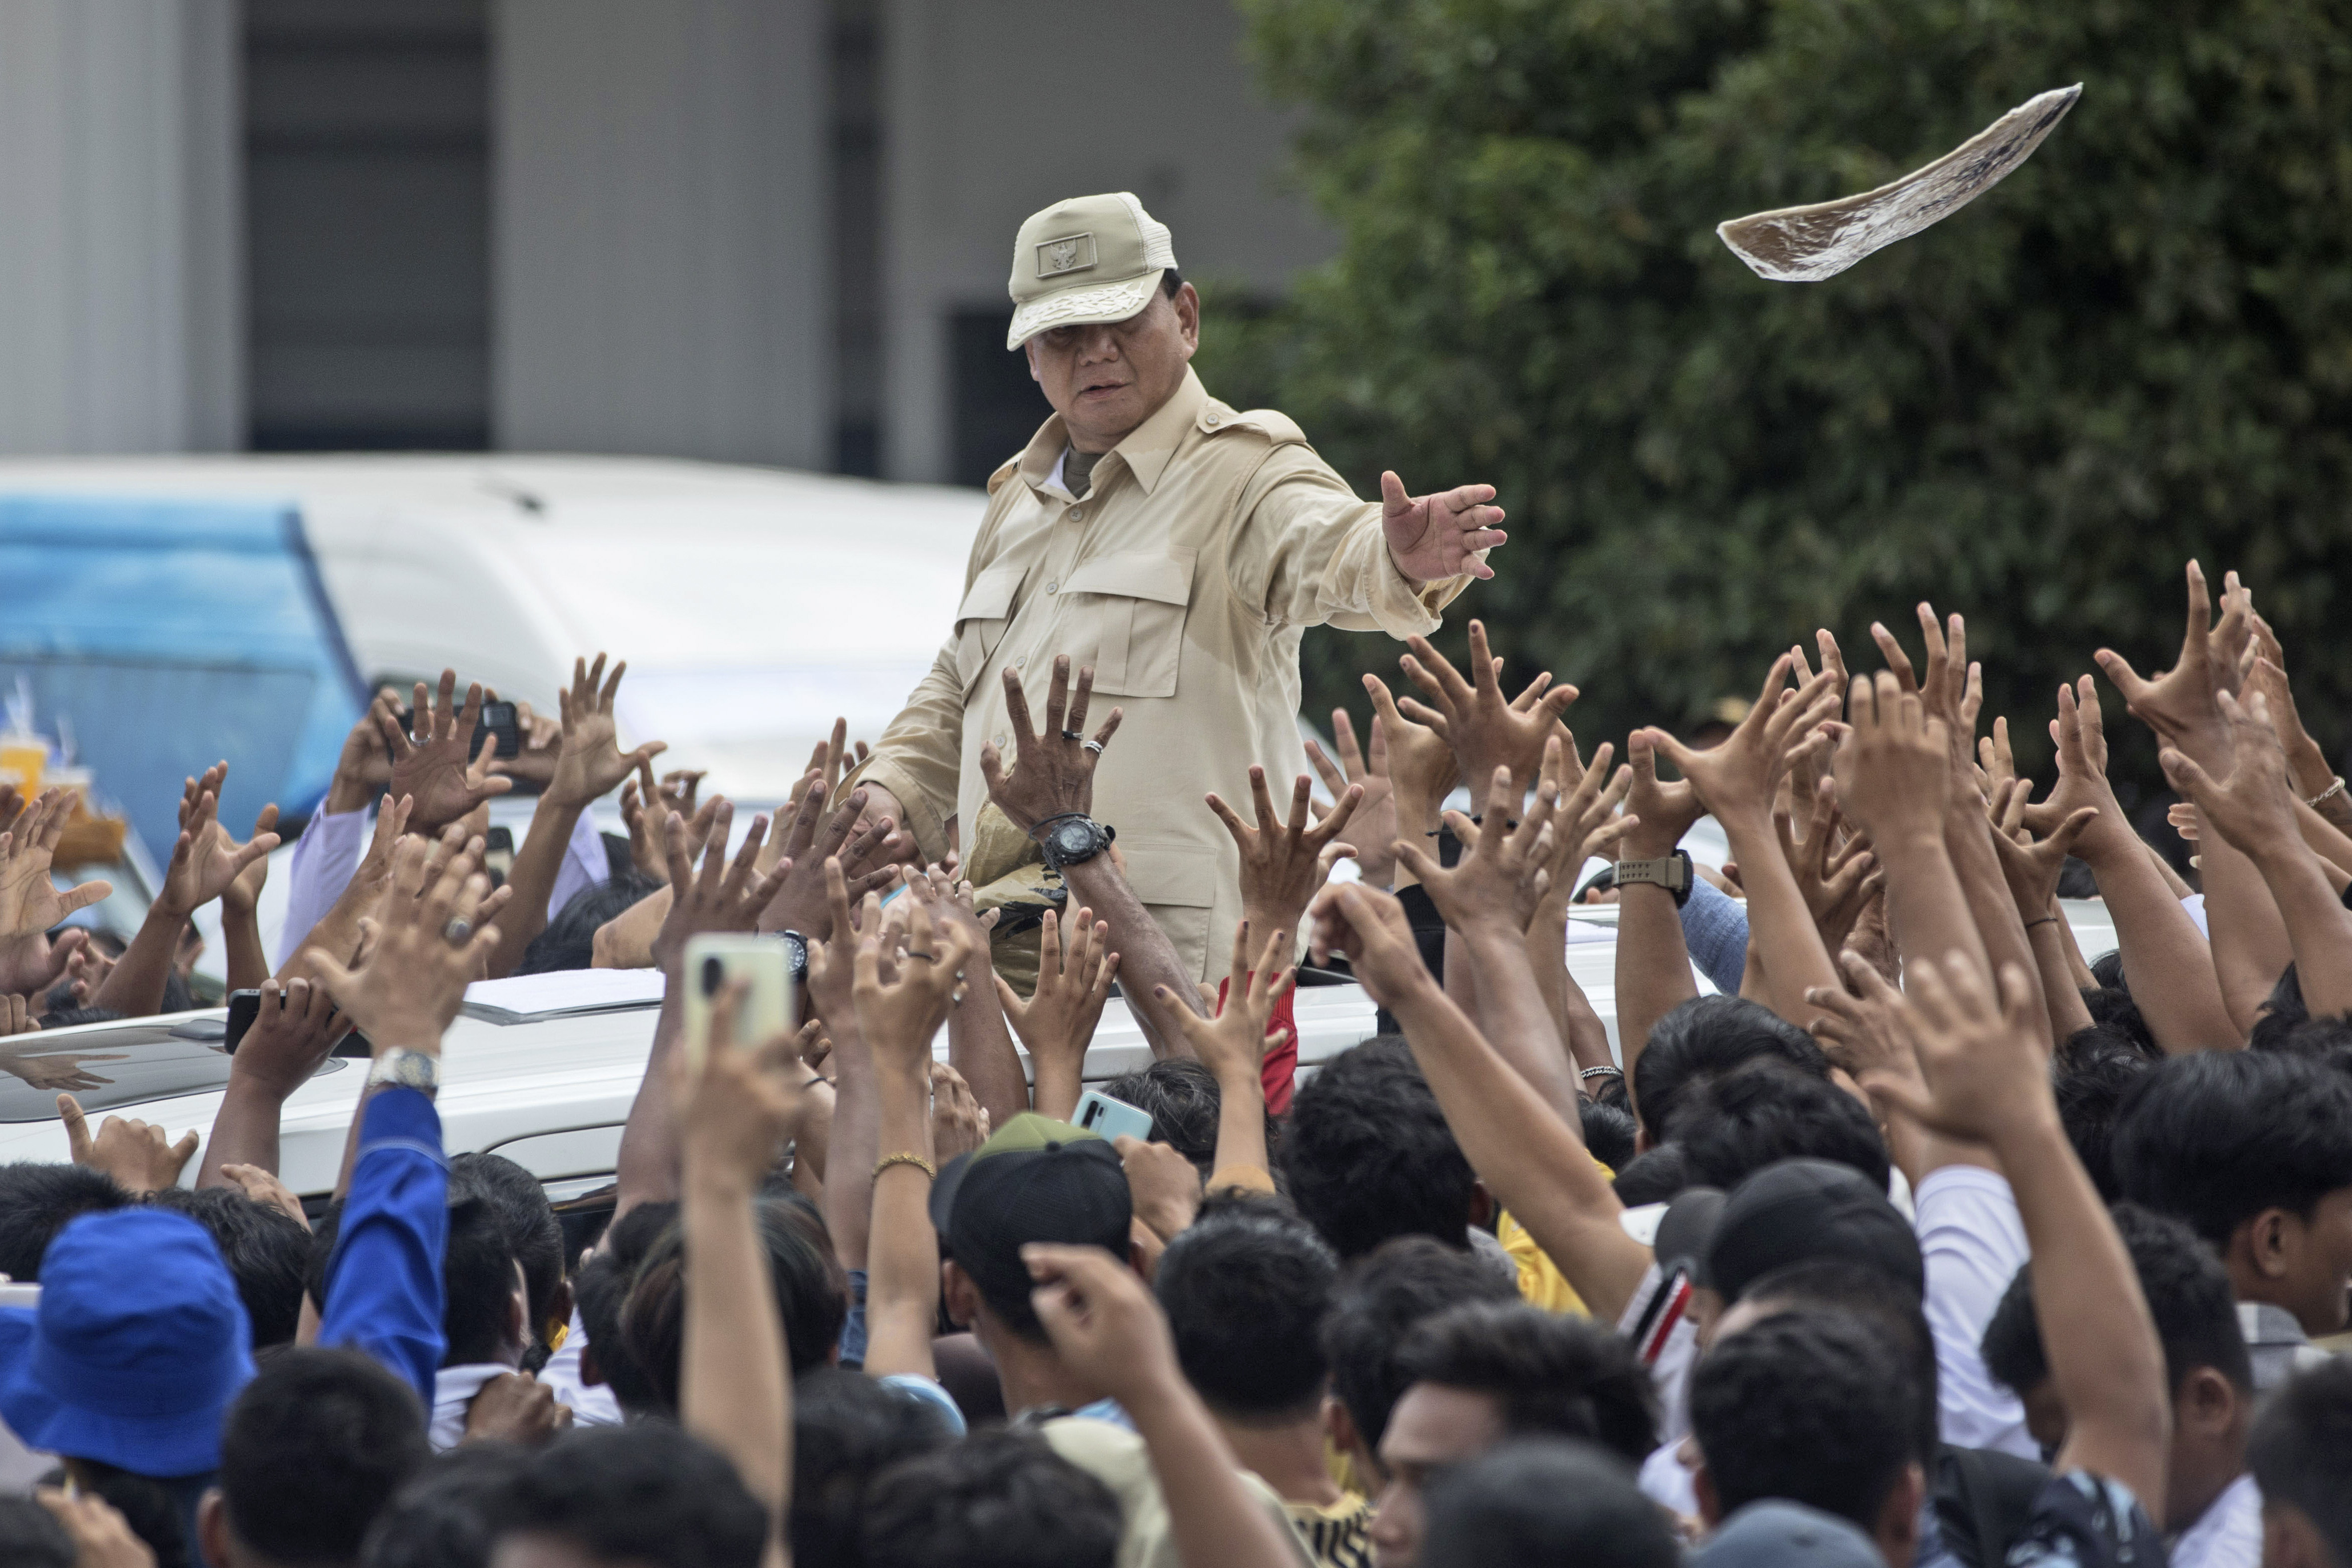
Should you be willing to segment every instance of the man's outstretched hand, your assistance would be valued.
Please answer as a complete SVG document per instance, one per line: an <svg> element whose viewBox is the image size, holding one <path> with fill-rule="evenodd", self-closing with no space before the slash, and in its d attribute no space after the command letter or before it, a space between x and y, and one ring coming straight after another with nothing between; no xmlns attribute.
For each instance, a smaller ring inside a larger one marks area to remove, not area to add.
<svg viewBox="0 0 2352 1568"><path fill-rule="evenodd" d="M1483 580L1495 574L1474 552L1505 544L1507 535L1498 527L1506 514L1492 503L1496 491L1489 485L1471 485L1420 497L1411 497L1395 472L1382 473L1383 528L1389 549L1401 573L1419 582L1433 582L1465 574Z"/></svg>

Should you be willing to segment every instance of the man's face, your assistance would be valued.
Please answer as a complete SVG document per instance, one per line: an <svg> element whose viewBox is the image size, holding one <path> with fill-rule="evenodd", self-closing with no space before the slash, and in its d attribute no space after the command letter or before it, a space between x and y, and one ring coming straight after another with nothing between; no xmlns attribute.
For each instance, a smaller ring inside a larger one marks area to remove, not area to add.
<svg viewBox="0 0 2352 1568"><path fill-rule="evenodd" d="M1032 373L1066 424L1074 445L1088 454L1108 451L1158 410L1178 388L1198 343L1199 300L1189 283L1172 299L1158 290L1143 310L1119 323L1052 328L1031 338L1024 346Z"/></svg>
<svg viewBox="0 0 2352 1568"><path fill-rule="evenodd" d="M2291 1215L2284 1218L2284 1236L2286 1267L2282 1302L2297 1317L2309 1335L2323 1336L2343 1331L2352 1314L2352 1186L2331 1191L2320 1199L2306 1220Z"/></svg>
<svg viewBox="0 0 2352 1568"><path fill-rule="evenodd" d="M1395 1407L1379 1449L1390 1479L1379 1497L1370 1535L1378 1568L1413 1568L1423 1538L1425 1516L1424 1487L1433 1471L1476 1458L1500 1442L1505 1435L1501 1411L1492 1396L1421 1382L1410 1387Z"/></svg>

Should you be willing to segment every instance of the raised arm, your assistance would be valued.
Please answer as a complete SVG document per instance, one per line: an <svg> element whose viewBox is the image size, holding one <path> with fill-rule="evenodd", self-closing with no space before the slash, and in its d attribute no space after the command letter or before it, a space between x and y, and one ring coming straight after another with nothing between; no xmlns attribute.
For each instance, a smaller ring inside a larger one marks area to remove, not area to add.
<svg viewBox="0 0 2352 1568"><path fill-rule="evenodd" d="M1318 897L1315 950L1342 950L1374 998L1397 1017L1428 1082L1473 1168L1600 1318L1613 1322L1638 1288L1652 1261L1650 1249L1626 1235L1620 1223L1623 1206L1582 1143L1578 1123L1563 1120L1460 1013L1423 965L1403 913L1393 897L1356 884L1334 884Z"/></svg>
<svg viewBox="0 0 2352 1568"><path fill-rule="evenodd" d="M2093 1022L2074 974L2075 955L2055 892L2068 855L2098 814L2095 808L2084 807L2069 814L2047 837L2038 840L2022 825L2028 781L2011 779L1998 786L1990 807L1997 822L1992 841L2032 947L2042 984L2042 996L2053 1041L2061 1042Z"/></svg>
<svg viewBox="0 0 2352 1568"><path fill-rule="evenodd" d="M1906 954L1962 951L1981 966L1985 950L1950 858L1943 819L1951 779L1946 727L1927 716L1919 694L1904 691L1895 674L1883 670L1875 677L1855 676L1849 695L1847 731L1833 765L1843 810L1866 830L1885 875L1890 916L1902 948Z"/></svg>
<svg viewBox="0 0 2352 1568"><path fill-rule="evenodd" d="M1520 889L1523 907L1533 895L1524 934L1528 961L1577 1070L1580 1087L1590 1088L1592 1077L1619 1072L1603 1022L1565 962L1567 915L1580 870L1589 859L1610 852L1638 823L1639 818L1617 812L1632 783L1632 768L1620 766L1612 776L1614 745L1603 742L1572 793L1563 800L1553 821L1550 859Z"/></svg>
<svg viewBox="0 0 2352 1568"><path fill-rule="evenodd" d="M194 912L226 892L252 863L266 857L279 842L275 832L259 833L247 844L236 848L226 835L216 832L217 789L226 778L226 765L221 762L208 772L192 804L184 810L183 827L161 884L142 926L89 1004L135 1018L159 1013L181 933Z"/></svg>
<svg viewBox="0 0 2352 1568"><path fill-rule="evenodd" d="M204 1150L195 1187L234 1185L220 1171L227 1164L253 1166L275 1175L278 1171L280 1119L284 1102L316 1072L350 1023L331 1003L324 986L299 977L282 986L272 977L260 982L259 1011L230 1061L228 1082Z"/></svg>
<svg viewBox="0 0 2352 1568"><path fill-rule="evenodd" d="M1108 948L1108 924L1095 921L1090 909L1080 907L1074 913L1066 951L1056 913L1049 908L1042 917L1037 979L1030 998L1024 1003L1002 977L990 970L1003 1012L1029 1052L1034 1082L1034 1108L1040 1113L1061 1122L1071 1120L1082 1093L1084 1060L1118 971L1119 956Z"/></svg>
<svg viewBox="0 0 2352 1568"><path fill-rule="evenodd" d="M1656 1023L1677 1006L1697 995L1677 898L1664 887L1651 883L1625 883L1618 886L1619 919L1614 964L1619 1046L1630 1095L1640 1054ZM1643 730L1629 737L1627 751L1632 776L1625 806L1629 825L1619 843L1620 861L1654 861L1674 854L1681 839L1705 811L1688 780L1662 784L1655 772L1655 749ZM1639 1115L1638 1097L1632 1101Z"/></svg>
<svg viewBox="0 0 2352 1568"><path fill-rule="evenodd" d="M257 920L257 903L268 875L268 861L266 855L252 861L221 895L226 984L229 990L259 988L271 971ZM265 805L255 822L254 838L268 834L274 837L280 811L277 804ZM245 848L228 840L233 851ZM228 836L216 824L215 830L226 840Z"/></svg>
<svg viewBox="0 0 2352 1568"><path fill-rule="evenodd" d="M1286 962L1294 939L1288 928L1273 931L1251 965L1253 926L1246 918L1236 926L1225 1001L1213 1020L1183 1014L1179 1020L1196 1056L1214 1075L1220 1091L1220 1115L1211 1176L1212 1185L1241 1186L1272 1191L1262 1070L1266 1053L1278 1040L1269 1036L1268 1022L1281 998L1289 993L1297 973Z"/></svg>
<svg viewBox="0 0 2352 1568"><path fill-rule="evenodd" d="M20 811L6 832L0 832L0 983L10 995L38 995L62 977L87 936L71 931L52 945L45 935L70 915L110 895L112 884L98 880L60 892L50 874L55 852L72 811L73 797L65 790L49 790Z"/></svg>
<svg viewBox="0 0 2352 1568"><path fill-rule="evenodd" d="M2034 998L2020 966L2004 970L1999 998L1976 960L1958 952L1916 966L1901 1012L1913 1035L1926 1091L1878 1076L1868 1084L1885 1104L1949 1136L1990 1145L2014 1194L2032 1250L2036 1314L2053 1379L2070 1416L2069 1434L2054 1467L2061 1471L2086 1469L2124 1484L2143 1505L2160 1511L2167 1481L2171 1418L2163 1351L2130 1259L2064 1132L2040 1050Z"/></svg>

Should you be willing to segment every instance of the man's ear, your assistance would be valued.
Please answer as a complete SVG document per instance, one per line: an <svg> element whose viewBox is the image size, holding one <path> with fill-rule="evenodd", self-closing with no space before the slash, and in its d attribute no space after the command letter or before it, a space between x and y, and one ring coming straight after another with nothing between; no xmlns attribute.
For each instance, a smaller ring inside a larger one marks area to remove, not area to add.
<svg viewBox="0 0 2352 1568"><path fill-rule="evenodd" d="M2290 1217L2284 1209L2273 1207L2261 1211L2242 1225L2248 1264L2259 1277L2273 1280L2284 1278L2290 1270L2292 1242Z"/></svg>
<svg viewBox="0 0 2352 1568"><path fill-rule="evenodd" d="M217 1486L206 1490L200 1500L196 1515L197 1532L204 1560L210 1563L226 1564L234 1561L224 1495Z"/></svg>
<svg viewBox="0 0 2352 1568"><path fill-rule="evenodd" d="M1466 1223L1484 1228L1494 1224L1497 1207L1483 1181L1474 1180Z"/></svg>
<svg viewBox="0 0 2352 1568"><path fill-rule="evenodd" d="M1187 359L1198 349L1201 303L1198 292L1189 281L1181 285L1171 302L1179 319L1181 338L1185 345Z"/></svg>
<svg viewBox="0 0 2352 1568"><path fill-rule="evenodd" d="M2242 1406L2241 1395L2225 1375L2212 1367L2200 1366L2192 1368L2174 1393L2175 1423L2179 1429L2210 1437L2226 1434L2238 1420Z"/></svg>
<svg viewBox="0 0 2352 1568"><path fill-rule="evenodd" d="M942 1292L949 1319L960 1328L970 1329L977 1324L980 1302L977 1289L968 1274L952 1260L944 1260L941 1264Z"/></svg>
<svg viewBox="0 0 2352 1568"><path fill-rule="evenodd" d="M2313 1521L2296 1506L2265 1500L2263 1509L2263 1537L2260 1561L2264 1568L2336 1568L2335 1560Z"/></svg>
<svg viewBox="0 0 2352 1568"><path fill-rule="evenodd" d="M1354 1422L1351 1412L1338 1396L1327 1394L1322 1407L1323 1424L1327 1440L1335 1451L1347 1457L1355 1472L1353 1479L1360 1490L1371 1496L1386 1484L1387 1476L1372 1448Z"/></svg>

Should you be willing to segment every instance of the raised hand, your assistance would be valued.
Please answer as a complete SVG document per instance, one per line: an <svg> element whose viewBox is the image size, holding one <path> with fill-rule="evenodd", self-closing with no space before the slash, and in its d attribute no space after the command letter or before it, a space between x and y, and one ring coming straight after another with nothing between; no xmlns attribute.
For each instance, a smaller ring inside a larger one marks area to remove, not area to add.
<svg viewBox="0 0 2352 1568"><path fill-rule="evenodd" d="M364 961L350 968L331 955L313 952L310 963L335 1003L366 1036L377 1055L396 1047L438 1055L442 1036L463 1005L465 991L498 945L496 925L475 919L490 892L476 851L467 846L439 859L436 875L419 897L389 896L381 903L373 925L373 941ZM414 836L402 839L394 852L395 894L405 872L421 872L436 847Z"/></svg>
<svg viewBox="0 0 2352 1568"><path fill-rule="evenodd" d="M109 1115L93 1140L81 1107L70 1093L60 1093L56 1103L68 1138L71 1162L107 1173L128 1192L142 1196L173 1185L198 1145L200 1134L191 1129L175 1142L169 1140L163 1127L138 1120Z"/></svg>
<svg viewBox="0 0 2352 1568"><path fill-rule="evenodd" d="M2174 666L2149 678L2141 677L2121 653L2103 647L2096 652L2095 661L2125 696L2127 711L2149 726L2165 744L2179 747L2199 739L2218 740L2223 727L2216 700L2218 690L2212 644L2212 610L2207 584L2199 563L2191 559L2186 567L2187 611L2180 653Z"/></svg>
<svg viewBox="0 0 2352 1568"><path fill-rule="evenodd" d="M510 791L514 782L506 777L475 773L471 767L471 745L479 719L484 692L478 682L469 685L462 709L455 702L456 672L446 668L440 678L436 703L430 700L425 684L415 684L412 711L415 737L403 732L388 706L377 710L382 732L393 757L389 792L413 800L413 829L426 834L462 819L488 800Z"/></svg>
<svg viewBox="0 0 2352 1568"><path fill-rule="evenodd" d="M1549 673L1545 671L1516 699L1505 698L1498 683L1498 662L1490 653L1483 622L1473 619L1468 629L1472 678L1466 680L1424 637L1409 638L1410 653L1400 662L1407 675L1430 696L1430 705L1413 703L1410 716L1434 731L1453 747L1462 775L1471 789L1473 815L1484 814L1486 805L1486 785L1496 767L1509 768L1517 799L1531 787L1549 740L1560 734L1559 716L1580 695L1574 685L1551 685Z"/></svg>
<svg viewBox="0 0 2352 1568"><path fill-rule="evenodd" d="M1277 1004L1295 984L1296 969L1286 963L1293 938L1287 927L1271 932L1254 966L1251 961L1251 923L1244 919L1235 926L1230 974L1223 1008L1214 1018L1202 1018L1186 1009L1169 1004L1194 1053L1222 1084L1247 1085L1257 1081L1266 1054L1287 1036L1284 1031L1270 1038L1266 1027Z"/></svg>
<svg viewBox="0 0 2352 1568"><path fill-rule="evenodd" d="M1371 722L1369 760L1358 743L1352 721L1344 707L1332 710L1333 749L1337 754L1337 762L1311 737L1305 742L1307 758L1335 804L1353 788L1362 791L1354 819L1357 838L1364 841L1355 853L1363 879L1376 885L1387 886L1392 876L1393 856L1390 846L1398 835L1395 802L1389 779L1384 735L1377 716Z"/></svg>
<svg viewBox="0 0 2352 1568"><path fill-rule="evenodd" d="M1123 1134L1113 1141L1129 1184L1133 1215L1163 1241L1171 1240L1192 1223L1202 1202L1203 1191L1202 1174L1187 1157L1164 1142L1147 1142Z"/></svg>
<svg viewBox="0 0 2352 1568"><path fill-rule="evenodd" d="M152 904L155 910L168 917L185 918L207 903L223 895L255 862L263 860L279 842L278 834L260 831L241 848L217 828L217 795L208 789L198 793L194 808L184 815L184 826ZM225 775L226 763L215 770Z"/></svg>
<svg viewBox="0 0 2352 1568"><path fill-rule="evenodd" d="M1864 840L1856 834L1838 845L1839 823L1833 779L1823 776L1813 792L1805 837L1796 838L1792 810L1775 808L1772 819L1781 849L1828 951L1837 952L1875 889L1870 880L1876 862Z"/></svg>
<svg viewBox="0 0 2352 1568"><path fill-rule="evenodd" d="M2039 1035L2041 1009L2022 967L2004 966L1999 997L1974 963L1957 952L1941 962L1919 961L1906 975L1911 989L1895 1005L1895 1014L1911 1040L1923 1089L1891 1071L1873 1071L1863 1081L1874 1097L1936 1133L1968 1141L1989 1142L2057 1116Z"/></svg>
<svg viewBox="0 0 2352 1568"><path fill-rule="evenodd" d="M1447 812L1447 821L1467 847L1453 869L1441 868L1435 855L1419 844L1400 841L1397 851L1401 865L1422 883L1448 925L1465 934L1485 928L1506 928L1522 934L1528 919L1519 907L1519 889L1532 869L1548 858L1550 843L1544 836L1557 806L1562 747L1556 737L1546 747L1535 800L1521 821L1508 825L1493 816L1480 828L1459 813ZM1508 788L1508 768L1497 766L1490 781L1497 792Z"/></svg>
<svg viewBox="0 0 2352 1568"><path fill-rule="evenodd" d="M1572 792L1560 801L1551 821L1551 844L1542 870L1544 883L1529 914L1528 927L1554 925L1574 894L1577 874L1590 859L1609 853L1642 824L1637 813L1619 811L1633 787L1634 773L1630 765L1611 768L1615 746L1603 742ZM1522 908L1528 904L1523 891Z"/></svg>
<svg viewBox="0 0 2352 1568"><path fill-rule="evenodd" d="M1108 925L1094 921L1090 909L1080 907L1073 915L1066 955L1056 912L1047 909L1040 931L1038 977L1031 997L1025 1004L1001 976L994 977L999 997L1009 1023L1031 1056L1038 1111L1066 1120L1082 1092L1083 1062L1118 970L1118 954L1108 950Z"/></svg>
<svg viewBox="0 0 2352 1568"><path fill-rule="evenodd" d="M820 779L810 779L802 792L784 836L783 859L776 863L783 873L774 896L761 913L758 928L762 934L791 930L807 936L823 930L827 918L826 862L840 859L852 902L895 884L899 870L894 860L906 842L887 815L859 827L869 800L865 789L853 789L828 816L822 811L828 795Z"/></svg>
<svg viewBox="0 0 2352 1568"><path fill-rule="evenodd" d="M1376 732L1385 744L1387 778L1391 780L1399 837L1425 832L1434 822L1436 810L1460 779L1460 767L1454 749L1438 731L1405 717L1387 685L1369 673L1361 681L1376 709Z"/></svg>
<svg viewBox="0 0 2352 1568"><path fill-rule="evenodd" d="M696 934L756 931L761 911L772 902L790 866L784 862L763 876L755 865L770 823L766 816L755 816L731 863L727 862L726 847L730 831L732 806L721 798L698 875L690 856L685 821L674 813L667 818L666 839L672 896L670 907L651 946L656 966L670 970L682 957L687 941Z"/></svg>
<svg viewBox="0 0 2352 1568"><path fill-rule="evenodd" d="M271 1172L257 1166L233 1162L221 1165L219 1174L225 1183L236 1186L250 1200L273 1207L287 1214L307 1231L312 1228L299 1198Z"/></svg>
<svg viewBox="0 0 2352 1568"><path fill-rule="evenodd" d="M990 1136L991 1114L979 1103L962 1075L948 1062L933 1061L929 1068L932 1103L932 1155L935 1165L942 1166L958 1156L976 1150Z"/></svg>
<svg viewBox="0 0 2352 1568"><path fill-rule="evenodd" d="M1139 1406L1171 1387L1183 1387L1169 1328L1149 1288L1124 1261L1099 1249L1033 1243L1022 1247L1022 1257L1037 1286L1032 1296L1033 1307L1063 1366L1086 1385L1126 1405Z"/></svg>
<svg viewBox="0 0 2352 1568"><path fill-rule="evenodd" d="M1495 574L1474 552L1502 545L1508 537L1498 526L1506 517L1503 509L1491 504L1496 493L1490 485L1472 485L1419 497L1409 497L1400 477L1394 472L1382 472L1383 531L1391 559L1402 575L1417 582L1433 582L1465 574L1484 580Z"/></svg>
<svg viewBox="0 0 2352 1568"><path fill-rule="evenodd" d="M273 978L263 982L255 1020L243 1038L233 1059L233 1071L257 1079L282 1100L315 1074L350 1022L340 1015L325 988L300 977L283 984Z"/></svg>
<svg viewBox="0 0 2352 1568"><path fill-rule="evenodd" d="M1997 788L1993 803L1997 817L1993 840L2011 894L2024 920L2039 920L2050 912L2067 860L2077 841L2100 814L2098 807L2082 806L2062 820L2050 834L2038 840L2025 825L2030 781L2011 779Z"/></svg>
<svg viewBox="0 0 2352 1568"><path fill-rule="evenodd" d="M40 936L73 913L111 895L111 884L102 881L87 882L61 894L50 875L54 853L71 815L74 797L66 789L45 791L5 834L0 834L0 942ZM9 989L17 989L16 976L10 976Z"/></svg>
<svg viewBox="0 0 2352 1568"><path fill-rule="evenodd" d="M1075 694L1070 691L1070 660L1066 654L1055 657L1043 733L1034 730L1024 693L1017 672L1008 667L1003 674L1009 723L1016 744L1017 766L1008 774L998 748L991 742L981 750L981 768L992 799L1014 824L1026 831L1051 817L1090 812L1093 778L1101 753L1120 724L1124 710L1115 706L1089 742L1082 732L1091 698L1094 673L1092 666L1079 668Z"/></svg>
<svg viewBox="0 0 2352 1568"><path fill-rule="evenodd" d="M1355 852L1351 844L1336 841L1364 797L1361 786L1349 784L1332 808L1311 829L1307 824L1311 785L1307 775L1297 776L1287 823L1276 821L1264 768L1253 764L1248 772L1258 826L1252 829L1213 791L1205 800L1232 835L1239 852L1244 918L1262 931L1294 930L1316 892L1328 881L1334 862Z"/></svg>
<svg viewBox="0 0 2352 1568"><path fill-rule="evenodd" d="M1335 950L1346 956L1355 977L1377 1003L1392 1008L1417 987L1435 983L1423 961L1405 911L1394 895L1357 883L1333 883L1318 895L1311 911L1315 921L1309 951L1319 965Z"/></svg>
<svg viewBox="0 0 2352 1568"><path fill-rule="evenodd" d="M225 913L249 915L257 911L260 894L266 883L268 865L267 854L254 858L220 896ZM241 854L256 841L266 835L278 840L276 830L281 811L275 803L266 805L256 818L252 837L240 845L215 822L215 831L232 852Z"/></svg>
<svg viewBox="0 0 2352 1568"><path fill-rule="evenodd" d="M2167 745L2158 758L2174 788L2191 798L2207 821L2230 843L2257 860L2274 845L2300 841L2284 755L2263 694L2256 691L2243 706L2227 693L2219 694L2216 705L2228 728L2231 767L2219 780L2181 749Z"/></svg>
<svg viewBox="0 0 2352 1568"><path fill-rule="evenodd" d="M1867 832L1881 854L1898 840L1941 840L1943 810L1950 784L1948 733L1941 721L1927 718L1920 695L1904 690L1897 671L1854 678L1848 701L1849 731L1835 755L1834 770L1841 809Z"/></svg>
<svg viewBox="0 0 2352 1568"><path fill-rule="evenodd" d="M1769 811L1777 779L1795 735L1834 716L1835 705L1829 674L1817 674L1792 693L1784 690L1793 660L1786 653L1775 661L1756 703L1727 739L1706 752L1689 747L1664 730L1653 727L1637 733L1639 738L1668 757L1706 809L1720 819L1747 814L1760 821ZM1634 789L1642 792L1642 761L1637 755ZM1633 809L1648 818L1638 803Z"/></svg>
<svg viewBox="0 0 2352 1568"><path fill-rule="evenodd" d="M917 903L908 914L905 951L898 955L896 975L884 973L884 933L866 932L857 943L853 995L859 1030L879 1065L921 1073L928 1069L931 1043L966 985L965 967L976 952L971 936L958 925L934 923L928 908Z"/></svg>
<svg viewBox="0 0 2352 1568"><path fill-rule="evenodd" d="M751 1048L737 1045L736 1018L749 987L739 980L716 998L709 1018L709 1033L702 1050L673 1051L668 1063L671 1101L680 1134L685 1176L688 1186L716 1187L734 1196L749 1196L773 1166L801 1110L804 1084L793 1034L778 1034Z"/></svg>
<svg viewBox="0 0 2352 1568"><path fill-rule="evenodd" d="M1624 803L1627 815L1637 824L1625 832L1620 853L1623 858L1654 859L1670 852L1706 810L1694 785L1686 779L1669 783L1659 780L1656 771L1656 747L1648 730L1637 730L1629 737L1627 750L1630 782Z"/></svg>
<svg viewBox="0 0 2352 1568"><path fill-rule="evenodd" d="M665 742L650 741L625 754L618 750L614 700L627 666L625 660L614 664L609 678L604 675L605 655L600 652L592 668L584 659L576 658L571 687L557 694L563 738L543 797L561 809L583 809L614 789L641 767L651 783L650 759L667 749ZM691 816L690 790L684 814Z"/></svg>

